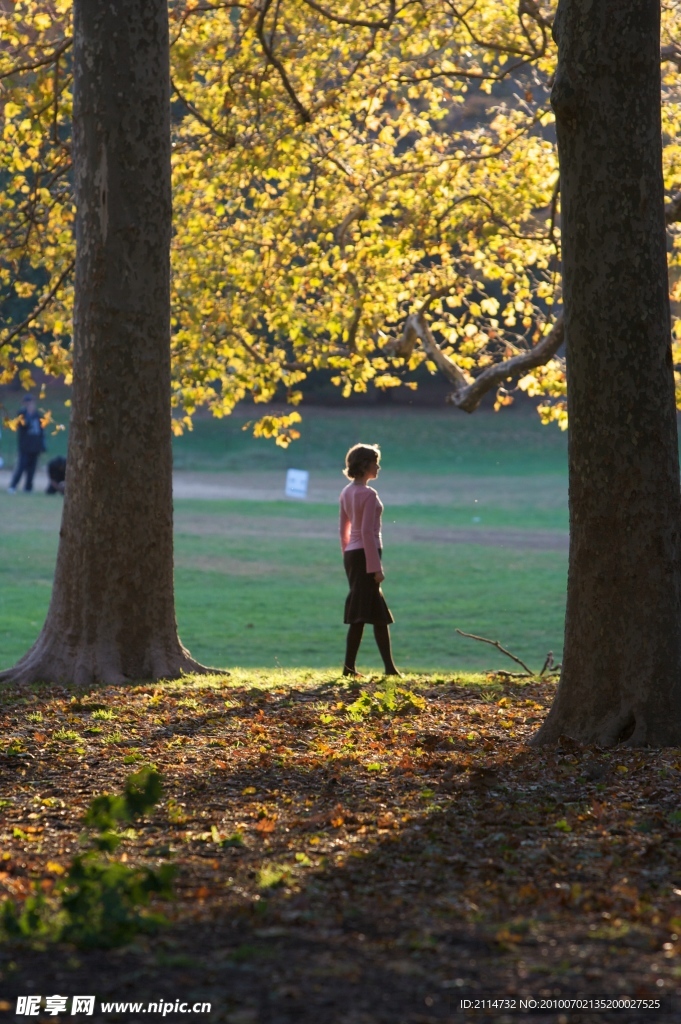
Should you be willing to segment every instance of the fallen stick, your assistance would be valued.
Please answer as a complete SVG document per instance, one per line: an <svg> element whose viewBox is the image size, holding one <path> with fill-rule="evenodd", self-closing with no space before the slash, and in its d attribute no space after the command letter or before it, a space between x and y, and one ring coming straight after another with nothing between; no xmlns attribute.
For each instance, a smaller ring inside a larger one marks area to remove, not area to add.
<svg viewBox="0 0 681 1024"><path fill-rule="evenodd" d="M530 668L520 659L507 650L497 641L464 632L457 628L455 631L464 637L470 638L478 641L487 643L494 647L520 665L525 669L526 674L530 676L534 676L534 674Z"/></svg>

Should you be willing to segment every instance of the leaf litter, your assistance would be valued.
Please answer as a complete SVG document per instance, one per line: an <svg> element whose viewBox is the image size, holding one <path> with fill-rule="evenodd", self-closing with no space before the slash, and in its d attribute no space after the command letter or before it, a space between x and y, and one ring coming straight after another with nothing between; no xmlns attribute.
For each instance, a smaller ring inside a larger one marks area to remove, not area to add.
<svg viewBox="0 0 681 1024"><path fill-rule="evenodd" d="M556 684L546 680L511 681L498 675L411 676L396 683L371 677L359 687L320 671L237 672L155 685L98 688L79 694L63 688L4 689L0 706L0 896L22 901L38 886L48 893L78 854L84 810L98 793L118 791L136 761L153 765L163 776L165 797L152 814L123 833L121 860L131 865L176 864L176 901L162 906L170 924L160 936L142 937L117 951L77 950L58 958L40 944L0 947L1 991L22 994L31 979L49 992L91 990L119 999L122 985L141 998L179 997L185 990L214 1003L216 1020L369 1023L461 1020L460 999L661 998L663 1008L647 1017L630 1011L568 1013L564 1020L677 1020L681 993L681 751L583 747L565 738L555 748L530 748L528 741L549 708ZM498 1004L481 1013L487 1020L522 1020L524 1015ZM561 1020L554 1011L531 1019Z"/></svg>

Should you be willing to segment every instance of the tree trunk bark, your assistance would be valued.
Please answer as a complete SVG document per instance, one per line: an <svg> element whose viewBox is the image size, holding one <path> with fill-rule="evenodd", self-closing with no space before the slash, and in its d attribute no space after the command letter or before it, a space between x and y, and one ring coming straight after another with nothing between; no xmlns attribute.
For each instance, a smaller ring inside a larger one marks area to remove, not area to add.
<svg viewBox="0 0 681 1024"><path fill-rule="evenodd" d="M558 70L551 99L556 115L561 175L564 295L568 383L570 550L563 669L554 704L535 742L553 742L563 733L586 744L681 745L681 499L668 298L663 185L661 163L659 0L560 0L554 30L559 49Z"/></svg>
<svg viewBox="0 0 681 1024"><path fill-rule="evenodd" d="M73 405L67 462L66 490L54 586L47 620L35 645L2 679L24 682L47 680L85 685L98 681L109 683L135 678L168 678L199 669L178 640L174 608L170 404L170 320L169 253L171 230L169 55L167 0L74 0L74 158L77 217L77 245L74 328Z"/></svg>

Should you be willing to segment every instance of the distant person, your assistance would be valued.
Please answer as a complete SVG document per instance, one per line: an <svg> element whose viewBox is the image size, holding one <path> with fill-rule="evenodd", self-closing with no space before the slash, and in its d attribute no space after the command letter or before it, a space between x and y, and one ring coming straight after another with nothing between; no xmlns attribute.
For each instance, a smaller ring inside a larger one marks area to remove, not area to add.
<svg viewBox="0 0 681 1024"><path fill-rule="evenodd" d="M54 494L59 493L64 494L65 490L66 459L62 456L57 456L49 461L47 466L48 476L48 486L46 490L46 494Z"/></svg>
<svg viewBox="0 0 681 1024"><path fill-rule="evenodd" d="M345 604L344 622L349 625L343 674L347 676L358 676L356 662L365 624L373 624L375 639L384 664L386 675L400 675L392 659L389 625L394 621L380 587L384 579L381 561L382 550L381 521L383 506L376 491L368 485L368 481L376 479L380 470L380 448L376 445L356 444L346 454L344 475L351 481L340 494L340 540L350 591Z"/></svg>
<svg viewBox="0 0 681 1024"><path fill-rule="evenodd" d="M18 454L18 460L8 489L9 493L16 493L17 486L21 478L25 474L24 490L29 493L33 488L33 479L39 456L45 449L44 432L39 411L32 395L27 395L23 400L17 432Z"/></svg>

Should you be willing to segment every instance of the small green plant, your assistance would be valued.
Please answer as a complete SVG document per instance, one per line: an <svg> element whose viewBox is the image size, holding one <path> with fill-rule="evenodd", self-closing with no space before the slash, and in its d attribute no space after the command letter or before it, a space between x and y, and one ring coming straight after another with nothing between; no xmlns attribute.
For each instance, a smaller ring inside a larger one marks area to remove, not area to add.
<svg viewBox="0 0 681 1024"><path fill-rule="evenodd" d="M150 913L145 909L152 895L170 898L176 869L173 864L162 864L158 869L130 867L114 859L112 855L129 830L118 831L121 824L133 822L155 806L162 793L161 776L148 765L127 778L122 794L103 794L92 801L84 817L86 850L74 858L69 869L57 883L52 898L37 891L26 899L21 909L10 899L0 905L0 934L7 939L67 941L83 948L96 947L107 948L124 944L140 932L153 932L166 921L161 914Z"/></svg>
<svg viewBox="0 0 681 1024"><path fill-rule="evenodd" d="M107 744L116 745L124 742L124 736L119 730L115 730L103 738L103 742Z"/></svg>
<svg viewBox="0 0 681 1024"><path fill-rule="evenodd" d="M62 742L74 742L79 740L80 738L79 734L73 730L63 728L56 730L53 734L53 739Z"/></svg>
<svg viewBox="0 0 681 1024"><path fill-rule="evenodd" d="M185 805L178 803L174 798L170 798L167 802L167 810L168 820L174 824L183 824L187 822L188 818L186 811Z"/></svg>
<svg viewBox="0 0 681 1024"><path fill-rule="evenodd" d="M41 711L37 711L35 712L29 712L27 715L27 719L35 723L43 722L43 716Z"/></svg>
<svg viewBox="0 0 681 1024"><path fill-rule="evenodd" d="M98 720L110 721L116 718L116 715L114 711L110 709L99 709L92 712L92 718Z"/></svg>
<svg viewBox="0 0 681 1024"><path fill-rule="evenodd" d="M291 874L290 868L285 865L272 864L264 864L257 873L257 886L261 889L275 888L283 885L290 880Z"/></svg>
<svg viewBox="0 0 681 1024"><path fill-rule="evenodd" d="M354 721L360 721L366 717L381 717L385 715L402 715L421 711L427 706L424 698L407 688L386 680L382 689L378 689L371 693L366 690L362 690L358 698L352 704L348 705L347 712L350 719Z"/></svg>

